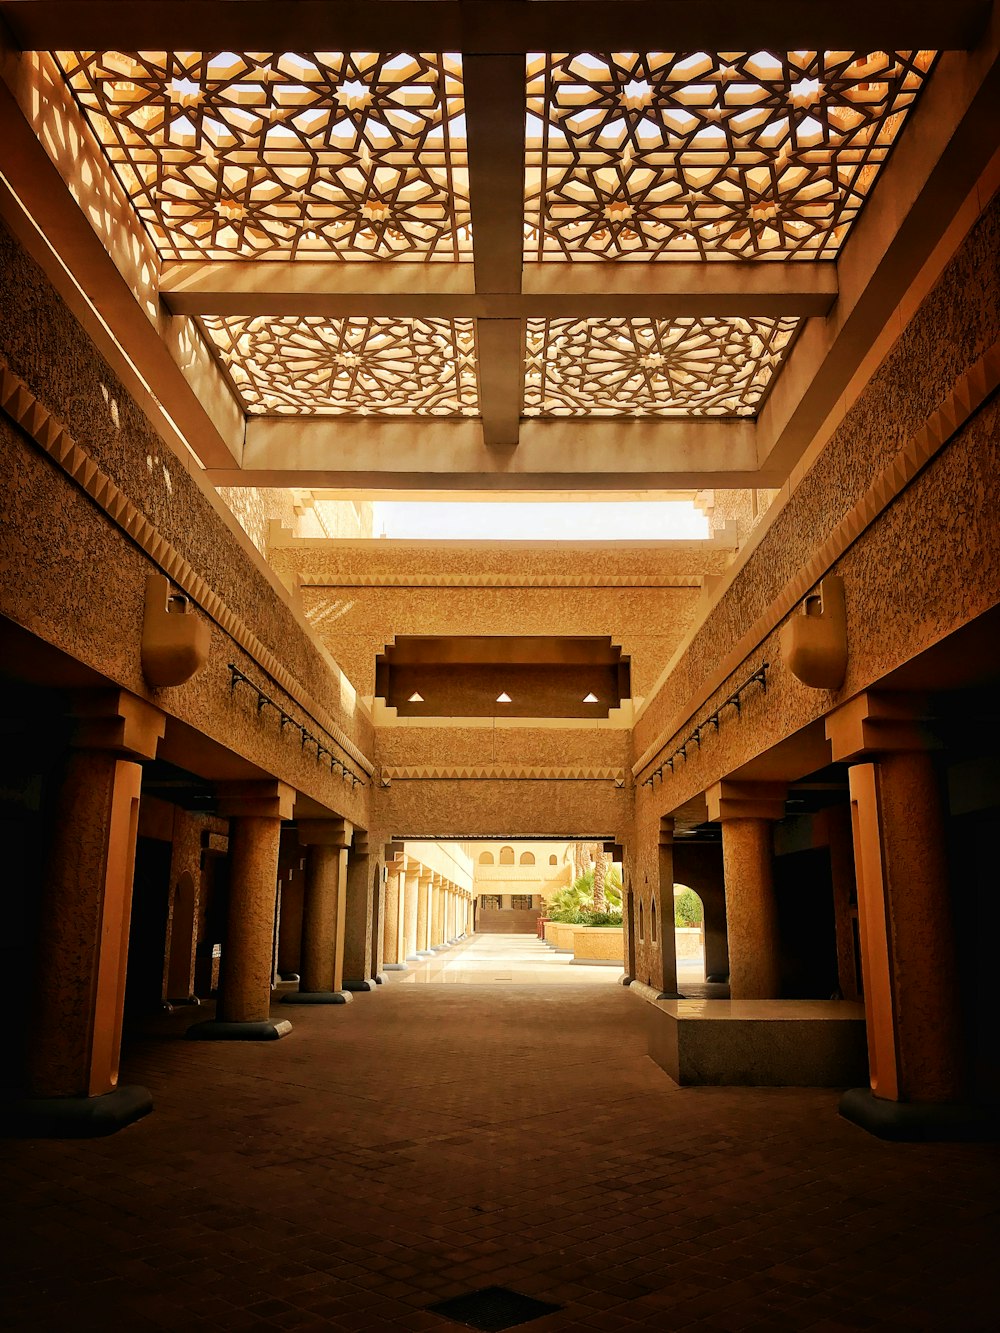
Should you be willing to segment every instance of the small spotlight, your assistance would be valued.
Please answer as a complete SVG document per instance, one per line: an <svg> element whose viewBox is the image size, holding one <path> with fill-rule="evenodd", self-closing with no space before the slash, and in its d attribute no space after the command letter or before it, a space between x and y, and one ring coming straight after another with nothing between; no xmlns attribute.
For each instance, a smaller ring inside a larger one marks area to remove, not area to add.
<svg viewBox="0 0 1000 1333"><path fill-rule="evenodd" d="M423 696L419 692L416 691L408 697L408 702L413 703L420 703L424 702Z"/></svg>
<svg viewBox="0 0 1000 1333"><path fill-rule="evenodd" d="M496 702L502 704L508 704L512 702L511 696L504 691L497 697Z"/></svg>
<svg viewBox="0 0 1000 1333"><path fill-rule="evenodd" d="M587 704L591 704L598 703L599 701L598 697L592 692L590 692L584 697L583 702Z"/></svg>

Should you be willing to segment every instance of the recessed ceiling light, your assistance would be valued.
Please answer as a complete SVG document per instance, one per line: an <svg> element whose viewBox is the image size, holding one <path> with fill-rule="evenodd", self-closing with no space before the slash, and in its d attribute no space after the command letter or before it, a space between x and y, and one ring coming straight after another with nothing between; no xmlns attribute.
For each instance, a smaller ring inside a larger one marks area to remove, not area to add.
<svg viewBox="0 0 1000 1333"><path fill-rule="evenodd" d="M496 699L496 703L507 704L512 702L511 697L504 690Z"/></svg>
<svg viewBox="0 0 1000 1333"><path fill-rule="evenodd" d="M408 702L413 703L420 703L424 702L423 696L419 692L416 691L408 697Z"/></svg>
<svg viewBox="0 0 1000 1333"><path fill-rule="evenodd" d="M598 703L599 701L598 697L592 692L590 692L584 697L583 702L589 704Z"/></svg>

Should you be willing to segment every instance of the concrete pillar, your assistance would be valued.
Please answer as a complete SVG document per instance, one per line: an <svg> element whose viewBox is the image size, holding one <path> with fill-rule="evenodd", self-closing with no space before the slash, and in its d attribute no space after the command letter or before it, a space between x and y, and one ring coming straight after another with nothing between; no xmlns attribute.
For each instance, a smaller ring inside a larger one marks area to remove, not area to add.
<svg viewBox="0 0 1000 1333"><path fill-rule="evenodd" d="M384 971L406 971L405 925L406 893L405 871L406 859L399 844L392 846L393 853L390 860L388 848L386 864L388 875L386 887L386 905L384 931Z"/></svg>
<svg viewBox="0 0 1000 1333"><path fill-rule="evenodd" d="M417 950L418 956L425 957L430 954L431 917L433 902L432 889L433 873L421 866L418 878Z"/></svg>
<svg viewBox="0 0 1000 1333"><path fill-rule="evenodd" d="M340 818L298 820L298 837L306 852L305 878L302 918L301 976L299 991L282 997L285 1004L344 1004L352 999L351 993L343 988L343 968L346 904L347 849L351 841L353 829L350 823Z"/></svg>
<svg viewBox="0 0 1000 1333"><path fill-rule="evenodd" d="M372 943L373 920L376 915L368 838L366 832L356 830L348 856L344 959L344 989L355 992L366 992L376 989Z"/></svg>
<svg viewBox="0 0 1000 1333"><path fill-rule="evenodd" d="M226 936L222 956L221 991L215 1020L194 1025L186 1034L194 1040L274 1040L292 1030L289 1021L271 1022L270 1011L277 883L281 821L292 817L295 792L289 785L273 780L220 783L217 787L219 813L230 819L229 851L230 875Z"/></svg>
<svg viewBox="0 0 1000 1333"><path fill-rule="evenodd" d="M444 945L444 877L439 874L435 874L432 884L433 897L432 936L431 948L440 951Z"/></svg>
<svg viewBox="0 0 1000 1333"><path fill-rule="evenodd" d="M25 1100L3 1106L0 1121L32 1136L86 1137L111 1133L152 1110L152 1099L146 1088L119 1085L119 1060L141 777L140 759L153 758L166 721L160 711L122 690L99 690L78 696L73 705L77 719L54 815L43 890L36 991L33 1002Z"/></svg>
<svg viewBox="0 0 1000 1333"><path fill-rule="evenodd" d="M855 1002L861 1000L855 943L855 932L857 920L856 885L853 860L853 842L850 805L829 807L816 817L825 822L829 848L836 934L838 985L844 999Z"/></svg>
<svg viewBox="0 0 1000 1333"><path fill-rule="evenodd" d="M176 806L174 812L170 873L171 895L169 934L166 974L166 998L173 1004L197 1003L194 978L201 888L201 827L198 818Z"/></svg>
<svg viewBox="0 0 1000 1333"><path fill-rule="evenodd" d="M730 971L730 991L732 999L778 998L780 985L778 923L773 877L773 823L784 815L785 783L753 783L725 780L706 792L710 820L721 822Z"/></svg>
<svg viewBox="0 0 1000 1333"><path fill-rule="evenodd" d="M825 720L834 760L851 763L849 775L863 983L869 1044L870 1088L850 1090L840 1103L843 1115L884 1138L937 1139L977 1136L982 1114L958 1104L963 1092L962 1035L942 800L927 740L916 719L913 701L907 697L868 693L856 697Z"/></svg>
<svg viewBox="0 0 1000 1333"><path fill-rule="evenodd" d="M410 857L406 857L404 875L405 882L404 897L403 922L404 960L408 962L418 960L418 906L420 865Z"/></svg>
<svg viewBox="0 0 1000 1333"><path fill-rule="evenodd" d="M678 998L673 887L675 881L673 855L673 838L674 820L669 817L660 817L657 881L652 895L655 906L656 942L651 945L654 971L652 983L665 998ZM652 920L649 929L652 935Z"/></svg>
<svg viewBox="0 0 1000 1333"><path fill-rule="evenodd" d="M384 928L387 892L387 875L383 858L371 856L369 869L372 885L372 913L369 931L370 943L372 976L376 984L382 984L388 979L384 969Z"/></svg>

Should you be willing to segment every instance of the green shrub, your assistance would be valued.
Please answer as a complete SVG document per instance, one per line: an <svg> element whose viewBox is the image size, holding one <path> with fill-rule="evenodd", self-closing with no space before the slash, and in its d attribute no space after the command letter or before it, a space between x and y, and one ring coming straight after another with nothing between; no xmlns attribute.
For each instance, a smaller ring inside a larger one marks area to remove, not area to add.
<svg viewBox="0 0 1000 1333"><path fill-rule="evenodd" d="M697 895L689 889L685 888L682 893L675 896L674 900L675 922L675 927L698 927L702 925L703 919L703 909L701 901Z"/></svg>

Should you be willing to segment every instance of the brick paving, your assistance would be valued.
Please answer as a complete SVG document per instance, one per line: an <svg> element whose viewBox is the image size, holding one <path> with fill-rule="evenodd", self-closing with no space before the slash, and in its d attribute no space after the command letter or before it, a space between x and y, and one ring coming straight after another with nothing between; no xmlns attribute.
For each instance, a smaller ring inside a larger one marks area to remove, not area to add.
<svg viewBox="0 0 1000 1333"><path fill-rule="evenodd" d="M619 987L388 986L344 1008L294 1010L295 1033L279 1043L207 1045L178 1039L191 1014L173 1016L126 1051L125 1077L154 1090L155 1114L108 1140L2 1144L2 1328L44 1330L451 1330L463 1327L425 1310L433 1302L498 1284L564 1306L525 1330L719 1330L983 1329L996 1327L997 1156L981 1145L890 1145L871 1138L835 1115L836 1094L821 1090L679 1089L645 1056L644 1003Z"/></svg>

